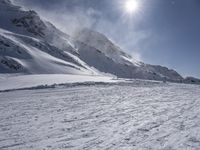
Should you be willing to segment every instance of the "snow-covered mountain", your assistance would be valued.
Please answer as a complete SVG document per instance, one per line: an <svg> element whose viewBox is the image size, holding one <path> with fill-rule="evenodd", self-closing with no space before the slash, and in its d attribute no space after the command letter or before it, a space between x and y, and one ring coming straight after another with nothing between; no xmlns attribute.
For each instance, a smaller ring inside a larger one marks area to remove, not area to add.
<svg viewBox="0 0 200 150"><path fill-rule="evenodd" d="M95 31L93 31L89 29L84 29L76 33L74 38L81 42L78 44L81 45L78 49L80 50L79 52L81 59L88 63L89 65L93 66L99 70L103 72L108 72L122 78L138 78L142 79L161 80L179 81L183 79L177 72L173 70L169 70L168 68L160 66L156 66L143 63L133 59L132 57L124 52L117 46L106 37L102 34ZM92 47L89 50L88 47Z"/></svg>
<svg viewBox="0 0 200 150"><path fill-rule="evenodd" d="M63 33L57 29L51 24L40 19L37 13L33 11L24 11L19 7L15 6L8 0L0 0L0 58L0 73L16 73L20 72L25 73L32 73L36 74L45 73L55 73L84 74L95 74L95 71L90 68L86 63L79 59L76 49L71 44L69 40L69 36Z"/></svg>
<svg viewBox="0 0 200 150"><path fill-rule="evenodd" d="M165 80L178 82L184 79L175 71L165 67L146 64L133 59L132 57L124 52L110 40L107 37L100 33L89 29L81 29L72 37L61 31L52 24L41 19L39 15L34 11L26 11L19 7L14 5L8 0L0 0L0 73L19 73L42 74L57 74L61 73L72 74L81 74L94 75L108 73L123 78L134 78L156 80Z"/></svg>

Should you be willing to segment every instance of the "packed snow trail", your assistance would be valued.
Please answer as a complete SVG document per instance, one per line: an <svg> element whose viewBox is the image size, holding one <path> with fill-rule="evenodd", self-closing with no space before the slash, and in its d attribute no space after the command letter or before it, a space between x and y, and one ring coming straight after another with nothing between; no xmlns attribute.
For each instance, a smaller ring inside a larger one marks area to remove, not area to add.
<svg viewBox="0 0 200 150"><path fill-rule="evenodd" d="M133 85L129 84L119 85L112 85L80 86L68 88L63 87L52 89L31 90L6 92L0 93L0 150L57 150L61 149L76 150L148 150L152 149L156 150L160 149L165 150L195 150L200 149L200 87L196 85L172 84L152 84Z"/></svg>

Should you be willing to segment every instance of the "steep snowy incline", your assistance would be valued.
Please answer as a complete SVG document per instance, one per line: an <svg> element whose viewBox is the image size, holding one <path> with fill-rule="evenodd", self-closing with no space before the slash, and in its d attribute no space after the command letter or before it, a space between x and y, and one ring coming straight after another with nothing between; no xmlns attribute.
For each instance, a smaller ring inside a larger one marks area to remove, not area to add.
<svg viewBox="0 0 200 150"><path fill-rule="evenodd" d="M77 50L73 46L68 35L63 33L57 29L51 24L40 19L37 13L33 11L24 11L19 7L14 5L8 0L0 0L0 59L0 73L19 73L42 74L57 74L61 73L74 74L89 74L87 75L98 74L95 70L90 68L86 63L81 60L78 56Z"/></svg>
<svg viewBox="0 0 200 150"><path fill-rule="evenodd" d="M69 40L70 38L68 35L62 32L49 22L42 20L38 14L35 11L31 10L28 11L24 10L20 7L13 4L8 0L0 0L0 20L1 20L0 24L0 28L19 34L33 37L44 40L60 49L63 49L71 52L72 53L76 53L75 49L74 49Z"/></svg>
<svg viewBox="0 0 200 150"><path fill-rule="evenodd" d="M104 35L92 30L85 28L78 31L77 32L74 37L76 39L86 44L99 50L103 53L108 57L112 59L117 63L131 65L134 63L135 66L140 66L141 64L142 63L138 61L133 59L132 57L124 52L117 46L113 43Z"/></svg>
<svg viewBox="0 0 200 150"><path fill-rule="evenodd" d="M57 74L61 73L76 74L90 74L95 73L95 72L91 70L88 66L75 56L74 57L70 56L67 52L61 50L55 47L37 39L25 36L19 35L14 34L10 32L4 30L0 30L0 64L1 70L0 68L0 73L16 73L21 72L35 74L42 74L46 73L53 74L57 73Z"/></svg>
<svg viewBox="0 0 200 150"><path fill-rule="evenodd" d="M132 57L124 52L104 35L98 32L90 30L91 29L82 29L75 34L74 38L78 40L77 45L80 54L80 58L82 59L90 65L93 66L99 70L103 72L107 72L115 75L119 77L128 78L150 79L151 80L164 80L180 82L183 78L176 71L168 69L168 68L160 66L156 66L143 63L133 59Z"/></svg>
<svg viewBox="0 0 200 150"><path fill-rule="evenodd" d="M60 150L149 150L200 150L200 90L199 86L179 84L136 84L132 83L131 85L110 85L80 86L69 88L61 88L10 92L0 93L0 149L3 150Z"/></svg>

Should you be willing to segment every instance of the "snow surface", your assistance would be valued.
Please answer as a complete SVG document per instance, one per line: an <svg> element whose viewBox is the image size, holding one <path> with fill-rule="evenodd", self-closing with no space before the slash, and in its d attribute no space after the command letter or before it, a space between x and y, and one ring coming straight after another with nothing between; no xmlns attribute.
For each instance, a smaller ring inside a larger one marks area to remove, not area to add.
<svg viewBox="0 0 200 150"><path fill-rule="evenodd" d="M65 149L70 150L151 150L196 150L200 149L200 87L196 85L175 84L153 83L142 81L140 84L131 83L133 84L105 85L79 86L68 88L61 88L4 92L0 92L0 150L25 150L29 149L36 150L61 150Z"/></svg>
<svg viewBox="0 0 200 150"><path fill-rule="evenodd" d="M74 83L93 82L115 82L118 80L113 80L113 77L103 76L97 76L79 75L61 74L49 74L31 75L18 75L14 74L14 75L9 74L3 75L5 74L0 74L0 91L16 89L28 88L40 86L45 85L45 86L49 86L55 84Z"/></svg>

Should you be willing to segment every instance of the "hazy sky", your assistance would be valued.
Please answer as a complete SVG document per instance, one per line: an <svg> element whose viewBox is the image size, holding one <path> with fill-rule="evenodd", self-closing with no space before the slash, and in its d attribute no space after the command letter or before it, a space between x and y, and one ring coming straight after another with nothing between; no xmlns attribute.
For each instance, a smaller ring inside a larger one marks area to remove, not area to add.
<svg viewBox="0 0 200 150"><path fill-rule="evenodd" d="M126 0L13 0L20 3L29 8L37 10L40 14L57 26L72 35L75 29L80 26L93 28L105 34L117 44L125 51L131 54L136 58L146 63L163 65L176 70L184 76L187 75L192 75L196 77L200 77L200 4L200 0L138 0L139 9L131 15L126 13L123 6Z"/></svg>

